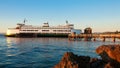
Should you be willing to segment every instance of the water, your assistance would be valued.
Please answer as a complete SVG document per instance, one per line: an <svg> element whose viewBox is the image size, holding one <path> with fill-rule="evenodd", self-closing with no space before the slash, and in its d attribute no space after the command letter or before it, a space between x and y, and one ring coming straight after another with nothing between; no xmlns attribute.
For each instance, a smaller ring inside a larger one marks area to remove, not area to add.
<svg viewBox="0 0 120 68"><path fill-rule="evenodd" d="M5 37L2 35L0 35L0 68L51 68L60 61L62 57L65 52L70 51L76 54L81 55L93 57L100 57L95 53L95 49L99 46L103 44L120 44L120 42L118 41L114 43L110 41L104 42L98 41L94 42L90 41L92 42L78 41L70 41L66 38L15 38Z"/></svg>

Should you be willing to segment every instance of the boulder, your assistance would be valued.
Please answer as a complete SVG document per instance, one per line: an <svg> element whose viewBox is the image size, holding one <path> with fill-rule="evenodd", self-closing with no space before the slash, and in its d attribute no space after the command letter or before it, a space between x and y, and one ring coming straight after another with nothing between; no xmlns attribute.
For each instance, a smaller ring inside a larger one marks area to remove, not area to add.
<svg viewBox="0 0 120 68"><path fill-rule="evenodd" d="M103 46L99 46L96 50L96 53L100 55L103 61L107 63L105 66L105 68L120 68L120 45L101 45Z"/></svg>
<svg viewBox="0 0 120 68"><path fill-rule="evenodd" d="M66 52L62 58L62 59L58 64L53 67L56 68L90 68L90 63L89 65L90 60L90 57L86 56L78 56L74 54L71 52Z"/></svg>
<svg viewBox="0 0 120 68"><path fill-rule="evenodd" d="M104 68L105 63L103 63L105 62L100 59L96 58L91 58L90 64L90 68Z"/></svg>
<svg viewBox="0 0 120 68"><path fill-rule="evenodd" d="M88 56L80 56L76 55L71 52L66 52L59 63L54 66L54 68L120 68L120 45L101 45L103 46L99 46L96 50L96 53L101 56L101 59L95 58L91 58Z"/></svg>

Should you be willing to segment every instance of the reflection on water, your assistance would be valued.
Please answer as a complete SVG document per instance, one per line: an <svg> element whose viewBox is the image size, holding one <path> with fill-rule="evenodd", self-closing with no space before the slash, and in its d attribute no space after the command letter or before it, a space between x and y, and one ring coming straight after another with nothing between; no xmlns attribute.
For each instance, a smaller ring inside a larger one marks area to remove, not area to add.
<svg viewBox="0 0 120 68"><path fill-rule="evenodd" d="M9 38L6 39L6 40L8 48L10 48L12 43L11 39Z"/></svg>
<svg viewBox="0 0 120 68"><path fill-rule="evenodd" d="M94 42L76 41L70 41L66 38L17 38L5 37L7 38L3 37L0 37L0 68L3 67L9 68L9 67L13 68L14 67L18 67L23 68L21 67L36 68L49 68L53 67L56 63L58 63L61 58L66 51L71 51L76 54L81 55L87 55L93 57L97 57L99 56L95 53L95 49L99 46L103 44L120 44L120 42L118 41L114 43L110 41L104 42L98 41Z"/></svg>

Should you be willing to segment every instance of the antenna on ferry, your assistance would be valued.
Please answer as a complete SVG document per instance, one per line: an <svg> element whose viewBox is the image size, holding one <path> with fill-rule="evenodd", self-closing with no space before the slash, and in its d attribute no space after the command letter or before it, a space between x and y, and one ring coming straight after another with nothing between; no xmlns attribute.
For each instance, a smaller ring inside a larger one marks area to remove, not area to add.
<svg viewBox="0 0 120 68"><path fill-rule="evenodd" d="M66 24L68 24L68 21L66 19Z"/></svg>
<svg viewBox="0 0 120 68"><path fill-rule="evenodd" d="M25 23L27 20L25 18L23 22L25 25Z"/></svg>

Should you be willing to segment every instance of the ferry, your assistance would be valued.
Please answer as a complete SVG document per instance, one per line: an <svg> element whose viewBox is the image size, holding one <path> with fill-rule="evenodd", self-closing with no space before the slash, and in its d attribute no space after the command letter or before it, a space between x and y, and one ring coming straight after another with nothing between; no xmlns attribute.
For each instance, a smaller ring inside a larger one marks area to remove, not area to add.
<svg viewBox="0 0 120 68"><path fill-rule="evenodd" d="M43 24L44 25L40 26L27 25L26 26L25 21L22 23L18 23L16 27L14 28L8 28L5 36L10 37L68 37L68 33L69 34L72 32L77 31L77 33L81 33L81 30L80 29L76 29L75 31L74 27L74 24L69 24L67 20L65 25L51 26L50 27L48 21L47 23L43 23Z"/></svg>

